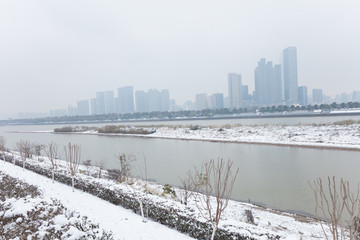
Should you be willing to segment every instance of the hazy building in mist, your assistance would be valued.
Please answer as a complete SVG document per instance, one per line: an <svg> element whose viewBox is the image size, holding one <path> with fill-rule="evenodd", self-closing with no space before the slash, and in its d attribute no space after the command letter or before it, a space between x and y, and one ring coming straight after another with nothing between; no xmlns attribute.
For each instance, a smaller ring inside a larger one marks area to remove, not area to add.
<svg viewBox="0 0 360 240"><path fill-rule="evenodd" d="M308 104L308 90L306 86L301 86L299 87L298 88L298 98L299 104L303 106L307 106Z"/></svg>
<svg viewBox="0 0 360 240"><path fill-rule="evenodd" d="M323 93L322 89L313 89L312 92L313 104L322 104L323 102Z"/></svg>
<svg viewBox="0 0 360 240"><path fill-rule="evenodd" d="M118 113L133 113L134 111L134 98L133 87L131 86L126 86L124 87L118 88L118 96L115 101L115 111Z"/></svg>
<svg viewBox="0 0 360 240"><path fill-rule="evenodd" d="M115 111L114 105L115 103L114 96L114 92L112 91L108 91L104 92L105 109L105 113L107 114L114 113Z"/></svg>
<svg viewBox="0 0 360 240"><path fill-rule="evenodd" d="M160 111L161 111L161 93L156 89L149 89L147 95L148 93L149 110L149 112Z"/></svg>
<svg viewBox="0 0 360 240"><path fill-rule="evenodd" d="M241 74L232 73L228 73L228 83L229 103L229 107L232 108L241 108L242 106L242 81Z"/></svg>
<svg viewBox="0 0 360 240"><path fill-rule="evenodd" d="M296 47L289 47L283 50L283 66L284 88L284 92L285 100L287 104L294 104L298 102L298 84L297 63L297 51Z"/></svg>
<svg viewBox="0 0 360 240"><path fill-rule="evenodd" d="M257 104L270 105L274 105L282 103L282 93L281 70L281 66L277 64L273 66L273 62L269 61L267 63L265 58L262 58L258 63L258 65L255 70L254 74L255 82L255 99L254 99Z"/></svg>
<svg viewBox="0 0 360 240"><path fill-rule="evenodd" d="M91 97L90 102L91 115L95 115L97 114L97 110L95 109L97 109L96 98L92 98Z"/></svg>
<svg viewBox="0 0 360 240"><path fill-rule="evenodd" d="M207 95L206 93L202 93L200 94L196 94L195 97L195 108L196 110L200 110L207 109L208 107Z"/></svg>
<svg viewBox="0 0 360 240"><path fill-rule="evenodd" d="M67 116L76 116L77 114L77 108L71 105L68 105L67 112Z"/></svg>
<svg viewBox="0 0 360 240"><path fill-rule="evenodd" d="M136 111L139 112L149 112L149 105L148 96L146 92L142 91L137 91L136 90L135 95Z"/></svg>
<svg viewBox="0 0 360 240"><path fill-rule="evenodd" d="M353 91L352 96L352 101L356 102L360 102L360 91Z"/></svg>
<svg viewBox="0 0 360 240"><path fill-rule="evenodd" d="M96 105L95 114L105 114L105 93L103 92L96 92Z"/></svg>
<svg viewBox="0 0 360 240"><path fill-rule="evenodd" d="M56 110L52 110L51 109L50 114L52 117L57 117L66 116L67 114L67 110L65 109L54 109Z"/></svg>
<svg viewBox="0 0 360 240"><path fill-rule="evenodd" d="M212 94L209 98L209 102L208 103L210 104L208 104L211 109L220 109L224 108L224 98L222 93L216 93Z"/></svg>
<svg viewBox="0 0 360 240"><path fill-rule="evenodd" d="M78 115L80 116L84 116L89 115L89 100L79 100L81 101L77 101L77 107Z"/></svg>
<svg viewBox="0 0 360 240"><path fill-rule="evenodd" d="M195 110L195 105L193 101L189 100L188 100L182 105L182 109L185 110Z"/></svg>
<svg viewBox="0 0 360 240"><path fill-rule="evenodd" d="M161 92L161 97L160 95L161 101L161 111L169 111L170 109L170 98L169 91L167 89L163 89Z"/></svg>

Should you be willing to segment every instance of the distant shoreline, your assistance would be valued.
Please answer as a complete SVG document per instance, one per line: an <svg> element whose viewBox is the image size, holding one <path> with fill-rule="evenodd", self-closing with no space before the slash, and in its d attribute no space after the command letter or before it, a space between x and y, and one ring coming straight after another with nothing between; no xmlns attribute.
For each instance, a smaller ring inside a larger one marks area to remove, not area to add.
<svg viewBox="0 0 360 240"><path fill-rule="evenodd" d="M315 117L324 117L349 116L360 116L360 112L347 112L345 111L343 112L329 113L331 112L313 113L314 112L308 113L286 112L286 114L282 113L277 113L273 114L269 113L253 114L223 115L208 117L198 117L182 118L144 119L125 119L111 120L89 121L67 121L51 122L29 123L4 123L0 126L9 126L32 125L46 125L79 124L94 124L101 123L105 124L118 123L125 123L148 122L177 122L188 121L215 120L238 119L262 119L285 118L292 118Z"/></svg>
<svg viewBox="0 0 360 240"><path fill-rule="evenodd" d="M187 141L200 141L204 142L225 143L239 144L256 145L263 145L283 147L306 148L322 150L328 150L351 151L355 151L360 152L360 145L346 145L342 146L342 144L334 145L323 143L318 143L296 142L292 143L284 142L275 142L245 141L237 140L215 139L204 138L202 139L197 138L175 137L158 136L150 135L128 134L103 133L95 133L73 132L44 132L42 133L63 134L69 134L92 135L102 136L117 137L131 137L135 138L156 139L176 140ZM39 133L38 131L33 133Z"/></svg>

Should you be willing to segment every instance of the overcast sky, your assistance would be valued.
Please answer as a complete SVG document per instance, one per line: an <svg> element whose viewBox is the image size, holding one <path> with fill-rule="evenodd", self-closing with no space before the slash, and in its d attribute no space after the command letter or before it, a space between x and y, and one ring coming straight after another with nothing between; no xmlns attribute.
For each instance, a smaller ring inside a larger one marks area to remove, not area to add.
<svg viewBox="0 0 360 240"><path fill-rule="evenodd" d="M178 105L188 99L193 100L195 94L205 92L209 95L216 92L222 92L227 96L227 72L235 72L242 74L244 84L249 85L250 90L254 91L254 70L260 58L265 58L279 64L283 48L296 45L298 54L298 75L299 85L305 85L309 88L323 88L325 94L329 95L360 90L360 1L304 0L224 0L220 1L202 0L177 0L85 1L61 0L56 1L40 0L25 1L9 0L0 0L0 89L1 117L16 112L46 112L52 109L65 108L70 104L76 105L76 100L87 99L95 96L95 91L114 90L121 86L132 85L135 90L146 90L150 88L169 89L171 98L176 99Z"/></svg>

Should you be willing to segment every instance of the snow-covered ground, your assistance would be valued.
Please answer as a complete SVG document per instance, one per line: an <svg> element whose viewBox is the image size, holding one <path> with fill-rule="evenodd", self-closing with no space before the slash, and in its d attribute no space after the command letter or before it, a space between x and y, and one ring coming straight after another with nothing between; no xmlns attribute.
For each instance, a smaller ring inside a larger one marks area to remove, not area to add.
<svg viewBox="0 0 360 240"><path fill-rule="evenodd" d="M355 150L360 150L360 123L353 123L351 124L335 124L313 125L300 125L296 126L278 125L241 126L209 127L200 127L193 130L195 127L153 127L150 129L157 132L145 135L131 134L133 136L152 138L163 138L174 139L195 140L212 141L242 143L271 144L304 147L333 148ZM94 130L76 132L79 134L101 134ZM124 135L129 136L129 134L119 134L105 133L105 135ZM129 129L134 128L130 126Z"/></svg>
<svg viewBox="0 0 360 240"><path fill-rule="evenodd" d="M87 216L94 224L98 223L100 228L108 231L112 231L116 239L189 239L189 236L181 233L149 220L143 222L141 216L137 215L131 211L115 205L79 190L72 191L71 187L56 182L52 184L52 180L1 160L0 165L1 172L22 180L39 188L42 193L41 197L47 201L55 199L71 210L79 212L82 216ZM277 211L242 202L230 201L220 221L219 228L257 239L269 239L277 235L282 239L323 239L323 233L320 224L314 219ZM101 179L95 177L100 170L93 166L89 167L82 166L76 178L85 181L99 184L105 188L125 193L143 202L145 206L149 203L176 211L180 215L184 215L205 222L199 210L195 205L195 197L190 197L187 207L181 203L181 197L184 193L182 189L173 188L177 195L165 194L163 186L155 183L148 182L138 179L131 179L123 184L107 178L108 172L103 170ZM27 159L26 163L36 167L50 169L50 164L46 157ZM60 160L57 171L69 175L66 171L66 164ZM250 211L254 218L254 223L249 222L245 210ZM18 158L15 152L15 157Z"/></svg>
<svg viewBox="0 0 360 240"><path fill-rule="evenodd" d="M1 171L13 177L17 178L37 187L41 192L41 196L27 200L21 199L17 201L13 199L8 199L5 203L11 205L10 210L2 213L0 212L1 217L11 214L17 213L21 213L25 215L27 211L31 209L41 202L51 202L55 199L64 205L69 210L78 212L83 216L87 216L93 223L98 224L100 228L112 232L115 239L157 239L191 239L189 236L185 235L153 221L142 222L142 217L129 210L123 208L112 204L99 198L79 190L72 191L71 187L57 182L52 183L51 179L45 177L11 164L1 160L0 165ZM71 221L71 219L67 219L65 215L61 215L56 217L54 225L61 228L63 222ZM61 238L64 239L79 239L82 233L72 227L69 238ZM12 236L15 238L21 236Z"/></svg>

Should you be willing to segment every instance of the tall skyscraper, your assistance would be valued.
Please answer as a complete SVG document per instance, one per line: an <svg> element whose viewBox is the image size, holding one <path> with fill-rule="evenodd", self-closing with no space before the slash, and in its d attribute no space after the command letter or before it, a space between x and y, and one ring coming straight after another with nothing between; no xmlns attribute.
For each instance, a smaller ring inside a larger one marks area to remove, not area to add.
<svg viewBox="0 0 360 240"><path fill-rule="evenodd" d="M118 97L116 100L116 112L119 113L130 113L134 112L134 100L133 87L131 86L128 86L124 87L118 88Z"/></svg>
<svg viewBox="0 0 360 240"><path fill-rule="evenodd" d="M136 111L139 112L149 112L149 105L148 96L146 92L142 91L136 91L135 93Z"/></svg>
<svg viewBox="0 0 360 240"><path fill-rule="evenodd" d="M228 73L228 82L229 102L229 107L232 108L241 108L242 106L242 79L240 74L232 73Z"/></svg>
<svg viewBox="0 0 360 240"><path fill-rule="evenodd" d="M97 103L96 98L92 98L90 99L91 111L91 115L96 115L97 113Z"/></svg>
<svg viewBox="0 0 360 240"><path fill-rule="evenodd" d="M170 109L170 98L169 91L167 89L163 89L161 92L161 111L169 111Z"/></svg>
<svg viewBox="0 0 360 240"><path fill-rule="evenodd" d="M284 90L285 100L287 104L294 104L298 102L298 84L297 63L297 51L296 47L289 47L283 50L283 66L284 86Z"/></svg>
<svg viewBox="0 0 360 240"><path fill-rule="evenodd" d="M96 92L96 114L105 114L105 93L103 92Z"/></svg>
<svg viewBox="0 0 360 240"><path fill-rule="evenodd" d="M299 87L298 88L298 98L299 104L303 106L307 106L308 104L308 90L306 86L301 86Z"/></svg>
<svg viewBox="0 0 360 240"><path fill-rule="evenodd" d="M282 101L282 95L281 72L281 65L273 65L272 61L266 62L266 59L262 58L259 62L254 74L255 78L255 102L259 104L271 105L272 104L280 104Z"/></svg>
<svg viewBox="0 0 360 240"><path fill-rule="evenodd" d="M207 95L206 93L202 93L200 94L196 94L195 97L195 108L196 110L200 110L207 109L208 108Z"/></svg>
<svg viewBox="0 0 360 240"><path fill-rule="evenodd" d="M213 93L215 94L211 95L209 99L210 99L209 106L210 108L215 109L220 109L224 108L224 98L222 93Z"/></svg>
<svg viewBox="0 0 360 240"><path fill-rule="evenodd" d="M112 91L107 91L104 93L105 101L105 113L108 114L113 113L115 112L115 108L114 106L115 102L114 97L114 92Z"/></svg>
<svg viewBox="0 0 360 240"><path fill-rule="evenodd" d="M161 111L161 96L160 92L156 89L149 89L148 92L149 111L150 112L154 112Z"/></svg>
<svg viewBox="0 0 360 240"><path fill-rule="evenodd" d="M322 104L323 102L323 93L322 89L313 89L312 92L313 103L316 104Z"/></svg>
<svg viewBox="0 0 360 240"><path fill-rule="evenodd" d="M84 116L89 115L89 101L87 100L82 100L77 102L77 107L78 115L80 116Z"/></svg>

